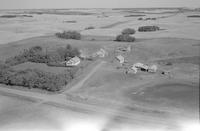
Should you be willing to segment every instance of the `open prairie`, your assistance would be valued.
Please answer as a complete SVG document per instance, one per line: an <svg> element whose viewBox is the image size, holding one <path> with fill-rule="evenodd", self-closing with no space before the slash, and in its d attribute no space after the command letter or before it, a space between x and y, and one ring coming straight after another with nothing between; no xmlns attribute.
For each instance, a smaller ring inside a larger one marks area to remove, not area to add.
<svg viewBox="0 0 200 131"><path fill-rule="evenodd" d="M175 8L163 9L142 9L90 9L36 10L0 10L0 19L0 61L4 61L9 58L17 55L27 49L33 46L42 46L47 52L54 51L56 48L65 47L68 43L87 54L92 54L103 48L107 53L105 57L96 59L91 61L84 61L78 66L82 69L76 76L61 92L49 94L45 92L41 92L34 89L24 90L20 87L0 85L0 130L6 131L23 130L32 130L73 131L85 130L92 131L127 131L135 129L139 131L147 130L150 131L187 131L190 123L198 127L199 111L199 83L200 49L200 35L199 31L200 27L199 17L187 17L194 15L200 15L199 11ZM130 66L138 62L150 65L154 64L158 67L157 72L153 73L138 71L137 74L131 73L126 74L126 68L123 68L115 57L120 54L124 56L127 66ZM54 73L61 73L65 71L66 67L50 67L43 63L36 63L27 62L12 67L17 70L30 69L37 69ZM133 42L119 42L115 41L115 37L125 28L133 28L137 31L133 36L137 39ZM54 33L64 31L75 30L81 33L81 40L62 39L55 36ZM153 32L138 32L139 26L159 26L160 30ZM118 52L118 47L131 47L130 51L126 51ZM11 14L15 16L5 16Z"/></svg>

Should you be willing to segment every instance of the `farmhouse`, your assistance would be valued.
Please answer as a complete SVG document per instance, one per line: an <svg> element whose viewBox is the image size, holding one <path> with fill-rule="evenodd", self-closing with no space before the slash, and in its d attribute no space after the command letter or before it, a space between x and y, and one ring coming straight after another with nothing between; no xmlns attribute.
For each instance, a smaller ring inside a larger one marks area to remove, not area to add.
<svg viewBox="0 0 200 131"><path fill-rule="evenodd" d="M149 66L141 63L137 63L133 65L132 68L136 68L141 70L142 71L150 72L153 73L157 72L157 66L155 65Z"/></svg>
<svg viewBox="0 0 200 131"><path fill-rule="evenodd" d="M116 59L120 62L118 63L123 64L125 62L125 58L121 55L117 55L119 56L116 56Z"/></svg>
<svg viewBox="0 0 200 131"><path fill-rule="evenodd" d="M146 65L141 63L137 63L132 66L142 70L143 71L148 71L148 68L150 68Z"/></svg>
<svg viewBox="0 0 200 131"><path fill-rule="evenodd" d="M70 60L66 62L66 66L75 66L79 65L81 61L79 57L76 56L70 59Z"/></svg>
<svg viewBox="0 0 200 131"><path fill-rule="evenodd" d="M138 69L139 68L137 68L133 66L129 68L128 68L125 73L127 74L130 73L136 74Z"/></svg>

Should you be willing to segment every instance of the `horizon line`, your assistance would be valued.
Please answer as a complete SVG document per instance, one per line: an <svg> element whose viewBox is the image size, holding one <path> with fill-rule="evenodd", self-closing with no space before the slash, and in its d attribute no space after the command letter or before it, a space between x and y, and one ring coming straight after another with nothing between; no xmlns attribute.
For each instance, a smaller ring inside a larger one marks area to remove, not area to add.
<svg viewBox="0 0 200 131"><path fill-rule="evenodd" d="M94 7L85 7L77 8L79 7L75 8L77 7L58 8L52 8L54 7L50 8L44 8L46 7L42 8L6 8L0 9L1 10L35 10L50 9L60 10L69 9L184 9L182 8L196 9L200 8L200 7L186 7L183 6L179 7L113 7L107 8L109 7L103 8L105 7L100 7L94 8L96 7L92 8Z"/></svg>

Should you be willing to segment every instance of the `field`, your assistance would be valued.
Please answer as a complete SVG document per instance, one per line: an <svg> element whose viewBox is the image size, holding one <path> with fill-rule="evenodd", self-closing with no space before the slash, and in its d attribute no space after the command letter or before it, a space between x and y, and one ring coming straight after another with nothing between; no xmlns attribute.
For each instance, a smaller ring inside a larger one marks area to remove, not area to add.
<svg viewBox="0 0 200 131"><path fill-rule="evenodd" d="M30 15L34 17L28 17L0 18L0 60L4 61L8 58L17 55L25 49L38 45L50 52L56 48L65 47L68 43L90 55L103 48L108 54L103 58L97 58L92 61L83 61L80 66L82 70L76 75L76 78L59 93L50 95L32 90L23 92L23 90L17 91L6 90L6 87L1 87L0 92L0 116L5 119L0 120L0 130L12 130L18 128L25 122L27 126L24 130L32 128L36 121L42 120L36 123L41 130L63 131L70 128L72 122L77 121L83 124L85 118L88 118L86 122L92 131L109 131L126 130L139 129L137 130L147 129L151 130L156 129L163 131L184 131L183 124L191 121L195 123L198 121L199 105L199 83L200 49L200 36L199 32L200 24L198 18L187 17L200 15L198 11L192 11L176 9L171 9L92 9L44 10L6 10L0 12L3 15L9 14ZM115 58L119 54L123 55L129 66L139 62L149 65L153 64L157 65L158 69L156 73L151 73L140 71L135 74L125 74L125 70ZM45 64L28 62L12 67L17 70L30 69L38 69L54 73L61 73L65 71L66 67L49 67ZM125 28L133 28L137 31L134 35L136 42L120 42L114 41L116 36ZM62 39L55 36L54 33L64 30L76 30L82 34L81 40ZM154 32L137 32L138 26L153 25L159 26L161 30ZM126 46L131 46L131 51L118 52L117 49ZM139 17L146 18L156 18L156 20L138 20ZM94 29L86 30L84 29L90 26L96 27ZM75 22L64 22L66 21L77 21ZM163 72L168 72L168 74L163 74ZM141 128L144 124L146 128ZM63 127L66 123L67 127ZM5 111L10 108L12 109ZM86 127L81 128L86 129Z"/></svg>

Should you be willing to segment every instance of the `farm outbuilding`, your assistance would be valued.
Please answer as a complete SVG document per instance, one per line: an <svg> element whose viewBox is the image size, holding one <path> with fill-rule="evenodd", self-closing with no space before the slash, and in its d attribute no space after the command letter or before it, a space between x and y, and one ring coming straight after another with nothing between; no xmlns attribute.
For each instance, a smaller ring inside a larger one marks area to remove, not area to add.
<svg viewBox="0 0 200 131"><path fill-rule="evenodd" d="M132 66L135 67L144 71L148 71L148 68L150 68L146 65L141 63L137 63Z"/></svg>
<svg viewBox="0 0 200 131"><path fill-rule="evenodd" d="M123 64L125 62L125 58L121 55L117 55L119 56L116 56L116 59L120 62L118 63Z"/></svg>
<svg viewBox="0 0 200 131"><path fill-rule="evenodd" d="M155 65L149 66L141 63L137 63L132 66L133 67L139 69L142 71L150 72L153 73L157 72L157 68L158 70L157 65Z"/></svg>

